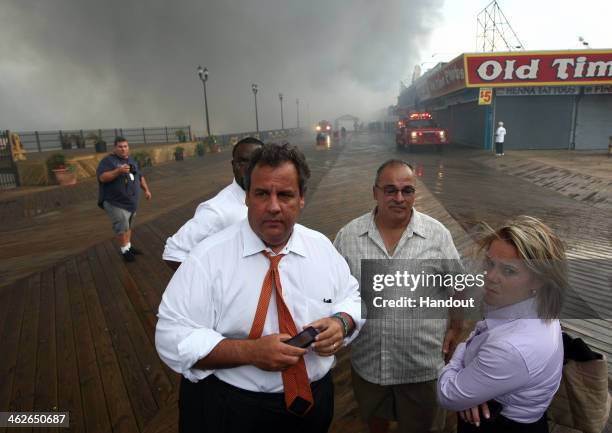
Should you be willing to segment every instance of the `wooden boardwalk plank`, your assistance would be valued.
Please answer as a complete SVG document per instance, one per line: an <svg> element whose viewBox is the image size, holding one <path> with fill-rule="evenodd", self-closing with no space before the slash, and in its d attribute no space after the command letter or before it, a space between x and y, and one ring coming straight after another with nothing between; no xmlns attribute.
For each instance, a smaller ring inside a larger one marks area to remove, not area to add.
<svg viewBox="0 0 612 433"><path fill-rule="evenodd" d="M144 369L138 360L138 356L130 338L130 331L126 325L126 318L121 314L120 307L121 303L127 302L125 294L121 294L123 289L118 279L114 276L114 272L121 272L121 270L115 270L111 265L103 245L99 244L94 248L89 250L88 254L97 292L100 299L106 322L121 369L123 380L128 393L130 404L140 430L157 411L157 405L153 397L144 373Z"/></svg>
<svg viewBox="0 0 612 433"><path fill-rule="evenodd" d="M84 302L86 307L94 343L95 355L100 373L112 433L130 433L138 431L136 419L131 406L128 393L124 383L118 359L109 329L107 325L102 304L97 292L91 266L99 269L100 265L94 251L89 251L88 253L77 256L76 260L81 282ZM101 419L101 431L109 431L103 428L106 423ZM85 409L89 406L86 400ZM102 290L107 290L105 285Z"/></svg>
<svg viewBox="0 0 612 433"><path fill-rule="evenodd" d="M15 381L22 325L27 298L26 291L21 289L17 283L8 292L9 295L8 300L10 306L4 320L3 328L0 328L0 340L2 347L2 356L0 356L0 408L10 409L13 405L11 401L11 395ZM0 433L7 430L4 428L0 427Z"/></svg>
<svg viewBox="0 0 612 433"><path fill-rule="evenodd" d="M145 273L149 275L148 279L157 296L157 304L153 308L156 314L164 289L174 273L161 259L163 251L164 245L157 235L152 229L153 224L147 224L140 227L138 231L134 233L134 238L138 243L146 248L146 255L138 257L134 267L140 269L141 273Z"/></svg>
<svg viewBox="0 0 612 433"><path fill-rule="evenodd" d="M163 244L158 236L150 229L152 225L148 223L140 227L133 237L145 253L139 256L135 263L130 264L130 272L134 280L138 283L138 288L147 302L150 310L147 314L147 320L143 322L148 335L154 346L154 332L157 321L157 312L162 295L173 273L171 269L161 261L161 257L163 249ZM177 390L180 382L180 376L168 368L164 363L160 363L161 367L170 381L172 390ZM176 393L171 393L166 396L162 396L161 399L167 398L170 401L176 399Z"/></svg>
<svg viewBox="0 0 612 433"><path fill-rule="evenodd" d="M40 310L38 326L37 366L36 371L36 387L34 403L34 410L39 411L48 411L59 410L57 396L58 379L57 375L58 369L58 365L56 359L56 321L55 298L55 279L53 268L43 271L41 275L40 300ZM43 428L42 431L56 431L56 429Z"/></svg>
<svg viewBox="0 0 612 433"><path fill-rule="evenodd" d="M10 298L13 290L19 290L21 282L16 282L6 286L0 288L0 335L1 337L4 328L4 324L8 316L8 311L11 306L10 302Z"/></svg>
<svg viewBox="0 0 612 433"><path fill-rule="evenodd" d="M118 289L114 294L119 311L140 364L140 368L147 379L152 395L159 407L168 400L173 387L163 368L155 347L155 330L157 306L151 308L142 295L138 285L134 280L130 272L133 266L126 267L118 252L113 249L109 242L105 244L109 267L121 271L116 273L117 278L120 285L110 284ZM145 387L141 383L141 391L145 392ZM147 325L150 326L147 332ZM152 318L153 322L149 322Z"/></svg>
<svg viewBox="0 0 612 433"><path fill-rule="evenodd" d="M170 236L176 232L187 220L193 216L193 212L187 219L183 216L179 216L174 213L168 215L164 218L157 219L155 222L155 226L159 228L160 232L166 234ZM162 240L165 242L165 239Z"/></svg>
<svg viewBox="0 0 612 433"><path fill-rule="evenodd" d="M38 334L38 322L40 303L40 274L35 274L28 278L25 309L20 338L19 351L10 405L9 409L12 411L31 411L34 406L35 385L34 381L36 370L36 353ZM10 429L7 431L17 431L22 432L31 431L31 429L19 428L21 429Z"/></svg>
<svg viewBox="0 0 612 433"><path fill-rule="evenodd" d="M81 288L83 284L78 270L76 261L73 257L65 263L68 277L68 291L70 306L70 314L73 322L75 350L78 370L78 379L82 400L83 422L84 430L88 433L101 433L111 431L109 416L104 397L104 391L96 357L96 353L84 298Z"/></svg>
<svg viewBox="0 0 612 433"><path fill-rule="evenodd" d="M138 256L136 261L129 266L129 274L131 278L127 281L130 286L126 286L126 291L143 325L151 344L154 344L155 329L157 322L157 312L161 299L161 295L171 276L170 268L160 262L161 252L156 249L150 249L150 242L146 242L147 237L155 235L143 234L140 229L139 232L142 236L143 242L139 242L140 247L143 254ZM117 253L114 251L110 251L110 256Z"/></svg>
<svg viewBox="0 0 612 433"><path fill-rule="evenodd" d="M58 367L58 407L61 412L70 408L70 424L74 431L84 431L84 421L83 416L79 372L77 364L76 349L74 341L73 323L68 288L69 280L72 280L70 284L74 284L74 280L79 278L75 273L68 273L64 262L55 267L56 315L57 319L56 326L56 339L57 347L56 354Z"/></svg>

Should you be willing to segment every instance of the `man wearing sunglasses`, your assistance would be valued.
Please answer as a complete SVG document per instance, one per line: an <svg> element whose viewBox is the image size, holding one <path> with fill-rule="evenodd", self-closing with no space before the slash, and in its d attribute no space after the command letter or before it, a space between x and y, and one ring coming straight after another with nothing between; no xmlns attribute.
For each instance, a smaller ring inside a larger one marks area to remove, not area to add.
<svg viewBox="0 0 612 433"><path fill-rule="evenodd" d="M440 432L444 427L444 413L436 402L436 381L439 372L444 365L444 357L449 357L457 342L462 324L459 320L434 319L426 320L371 319L368 310L368 318L360 334L352 345L351 357L353 390L362 414L372 433L388 431L390 419L399 422L399 432ZM414 209L416 186L416 178L411 166L402 160L388 160L377 171L372 193L377 205L372 211L350 222L338 232L334 244L347 261L354 277L361 282L361 259L408 259L418 267L421 259L460 259L449 231L438 221ZM361 287L362 297L367 288Z"/></svg>

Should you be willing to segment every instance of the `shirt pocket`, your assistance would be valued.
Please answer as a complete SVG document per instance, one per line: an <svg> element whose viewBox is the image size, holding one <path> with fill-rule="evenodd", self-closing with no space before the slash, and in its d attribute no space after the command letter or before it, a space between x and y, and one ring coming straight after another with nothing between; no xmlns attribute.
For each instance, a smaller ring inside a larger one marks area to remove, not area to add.
<svg viewBox="0 0 612 433"><path fill-rule="evenodd" d="M330 316L333 311L334 300L332 296L327 294L321 294L319 289L309 296L296 292L292 294L293 301L292 304L292 313L294 322L299 333L302 330L303 326L316 320Z"/></svg>

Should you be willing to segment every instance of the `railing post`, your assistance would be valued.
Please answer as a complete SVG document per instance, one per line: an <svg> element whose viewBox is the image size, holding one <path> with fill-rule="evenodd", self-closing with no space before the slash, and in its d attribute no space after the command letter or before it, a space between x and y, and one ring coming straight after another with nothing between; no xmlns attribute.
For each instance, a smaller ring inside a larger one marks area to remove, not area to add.
<svg viewBox="0 0 612 433"><path fill-rule="evenodd" d="M8 155L12 162L13 160L12 143L10 130L6 129L8 130L1 131L3 130L0 130L0 135L3 133L7 134L6 135L6 139L8 154Z"/></svg>
<svg viewBox="0 0 612 433"><path fill-rule="evenodd" d="M9 161L11 165L14 182L16 187L20 186L19 174L16 163L14 159L13 150L13 144L11 138L11 134L10 130L0 130L0 139L2 136L2 134L6 134L6 139L8 155ZM1 185L1 179L0 182Z"/></svg>
<svg viewBox="0 0 612 433"><path fill-rule="evenodd" d="M144 144L147 144L146 137L146 132L144 127L142 128L143 136L143 140Z"/></svg>
<svg viewBox="0 0 612 433"><path fill-rule="evenodd" d="M63 137L62 130L59 130L60 146L63 150L64 148L64 142Z"/></svg>
<svg viewBox="0 0 612 433"><path fill-rule="evenodd" d="M118 136L116 127L114 130L115 137L117 137Z"/></svg>
<svg viewBox="0 0 612 433"><path fill-rule="evenodd" d="M191 138L191 127L189 124L188 129L188 133L191 141L192 136Z"/></svg>
<svg viewBox="0 0 612 433"><path fill-rule="evenodd" d="M120 135L123 136L124 136L123 131L122 127L121 129L120 127Z"/></svg>
<svg viewBox="0 0 612 433"><path fill-rule="evenodd" d="M36 142L39 154L41 152L42 152L41 146L40 139L38 131L35 131Z"/></svg>
<svg viewBox="0 0 612 433"><path fill-rule="evenodd" d="M166 139L166 143L169 143L168 129L166 125L165 128L165 133Z"/></svg>

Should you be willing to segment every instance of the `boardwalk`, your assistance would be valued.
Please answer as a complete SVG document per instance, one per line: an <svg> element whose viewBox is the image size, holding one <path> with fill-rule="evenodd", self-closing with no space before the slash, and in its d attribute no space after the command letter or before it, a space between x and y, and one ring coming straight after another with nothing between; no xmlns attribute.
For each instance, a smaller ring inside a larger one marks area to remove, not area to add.
<svg viewBox="0 0 612 433"><path fill-rule="evenodd" d="M215 193L231 179L228 155L220 154L197 160L157 167L149 175L154 200L140 209L133 242L146 252L135 263L125 264L119 256L104 214L91 202L93 182L83 184L80 199L68 200L53 208L28 214L27 206L4 207L5 228L2 234L2 285L0 289L0 410L69 410L71 418L71 432L176 432L178 376L160 362L153 344L157 305L172 272L159 260L165 239L192 215L197 204ZM333 237L342 224L371 209L371 186L373 173L381 161L396 154L394 148L384 144L384 136L360 136L350 143L319 152L307 143L307 155L314 172L307 196L307 204L300 222ZM461 251L468 251L473 242L464 229L470 226L441 203L446 198L426 174L419 188L416 207L442 221L448 227ZM358 416L350 385L349 354L345 351L340 354L334 377L336 385L336 410L332 432L367 431ZM9 219L10 212L23 212Z"/></svg>

